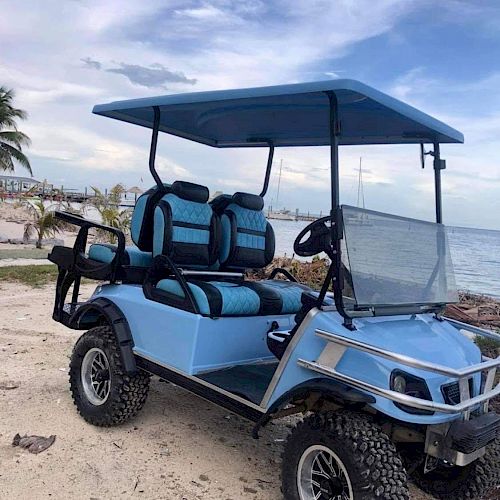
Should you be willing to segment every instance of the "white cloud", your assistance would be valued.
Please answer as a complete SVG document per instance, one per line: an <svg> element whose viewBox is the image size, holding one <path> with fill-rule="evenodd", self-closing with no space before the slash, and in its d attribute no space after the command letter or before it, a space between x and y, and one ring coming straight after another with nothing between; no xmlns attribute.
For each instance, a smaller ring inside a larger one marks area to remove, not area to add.
<svg viewBox="0 0 500 500"><path fill-rule="evenodd" d="M172 75L188 75L189 81L166 82L173 92L303 81L311 78L311 67L328 78L349 77L336 62L360 42L388 32L426 2L390 0L337 0L276 0L272 2L245 0L148 0L127 3L119 0L44 1L9 2L0 16L0 82L17 89L17 104L30 112L30 120L22 127L32 136L35 176L45 177L44 169L51 162L63 162L75 170L88 172L88 180L105 187L120 181L135 183L138 176L149 178L147 167L149 131L89 114L94 103L156 94L160 90L135 85L122 75L102 70L125 65L149 69L154 65ZM442 147L450 168L444 175L445 208L450 207L450 219L455 223L468 220L474 203L483 214L484 225L499 226L494 213L485 205L492 201L481 193L499 181L500 117L495 110L500 104L500 72L493 72L487 77L464 86L433 77L424 67L417 67L386 86L388 91L466 132L466 146ZM414 215L421 209L432 218L432 169L419 170L417 147L386 148L342 148L341 167L344 200L355 203L359 155L363 155L365 195L371 208ZM264 173L265 155L254 151L216 151L162 136L157 167L166 178L182 177L207 183L212 190L221 187L228 191L235 189L259 191ZM274 158L284 158L281 195L283 202L316 212L329 206L328 149L279 150ZM480 113L474 114L453 103L462 103L464 95L488 96ZM479 15L473 5L460 3L473 16ZM449 0L444 3L449 16L456 4ZM276 187L276 166L269 195ZM461 193L468 193L464 204Z"/></svg>

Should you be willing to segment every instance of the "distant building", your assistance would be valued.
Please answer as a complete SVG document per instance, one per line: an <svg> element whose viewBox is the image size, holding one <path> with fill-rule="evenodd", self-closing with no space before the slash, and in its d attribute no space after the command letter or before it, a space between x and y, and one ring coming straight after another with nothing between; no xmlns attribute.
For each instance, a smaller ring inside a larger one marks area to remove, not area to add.
<svg viewBox="0 0 500 500"><path fill-rule="evenodd" d="M40 188L36 192L49 192L53 189L53 185L48 183L45 181L42 182L30 177L24 177L5 175L0 175L0 190L9 193L13 193L26 192L32 189L37 186Z"/></svg>

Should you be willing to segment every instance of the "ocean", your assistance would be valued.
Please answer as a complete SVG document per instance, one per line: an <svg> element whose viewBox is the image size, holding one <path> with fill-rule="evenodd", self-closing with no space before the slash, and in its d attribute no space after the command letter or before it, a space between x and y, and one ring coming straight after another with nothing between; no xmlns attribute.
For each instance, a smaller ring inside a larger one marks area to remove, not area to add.
<svg viewBox="0 0 500 500"><path fill-rule="evenodd" d="M453 227L447 227L448 238L455 274L458 289L500 298L500 231ZM309 223L304 221L290 221L274 219L270 221L274 229L276 237L276 256L293 256L293 243L298 233ZM90 207L86 209L85 217L95 220L99 219L97 212ZM80 208L80 204L73 204L76 209Z"/></svg>
<svg viewBox="0 0 500 500"><path fill-rule="evenodd" d="M455 274L458 289L500 298L500 231L452 227L448 227L448 238ZM306 226L308 222L300 221L270 220L276 234L276 256L291 256L293 252L293 243L300 230Z"/></svg>

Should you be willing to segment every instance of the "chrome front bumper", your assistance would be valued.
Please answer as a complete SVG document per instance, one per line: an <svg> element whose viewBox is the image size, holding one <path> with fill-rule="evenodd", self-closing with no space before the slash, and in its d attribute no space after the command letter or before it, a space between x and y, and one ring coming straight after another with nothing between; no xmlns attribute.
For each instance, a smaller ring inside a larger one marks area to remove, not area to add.
<svg viewBox="0 0 500 500"><path fill-rule="evenodd" d="M397 403L417 409L450 414L462 414L464 420L469 420L471 411L481 404L480 412L485 414L488 410L489 401L500 394L500 383L494 386L497 368L500 364L500 356L495 359L486 359L482 362L462 369L454 369L441 365L424 361L404 355L385 350L359 341L319 329L317 329L315 334L329 342L316 362L303 359L298 360L299 365L357 388L388 399ZM336 370L336 366L347 348L351 348L390 360L400 364L457 379L459 384L460 394L460 403L455 405L436 402L415 397L377 386L341 373ZM480 372L486 374L481 389L481 394L474 397L470 394L469 380L470 376ZM500 335L464 324L450 321L451 325L460 330L467 330L476 335L482 335L500 339Z"/></svg>

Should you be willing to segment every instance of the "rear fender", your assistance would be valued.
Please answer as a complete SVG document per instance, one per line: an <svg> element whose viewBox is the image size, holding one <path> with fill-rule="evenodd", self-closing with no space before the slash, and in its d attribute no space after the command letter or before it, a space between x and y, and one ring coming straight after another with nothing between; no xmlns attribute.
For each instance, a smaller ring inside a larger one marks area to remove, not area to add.
<svg viewBox="0 0 500 500"><path fill-rule="evenodd" d="M129 374L133 374L137 372L137 368L135 358L133 351L134 344L130 328L124 314L119 307L110 300L106 298L98 298L84 304L74 313L70 319L70 323L74 329L88 329L105 323L110 325L116 337L117 342L120 349L121 359L125 372Z"/></svg>

